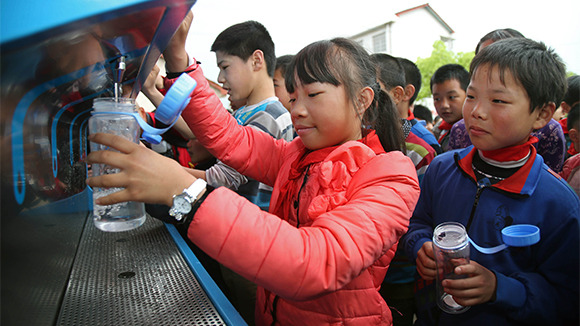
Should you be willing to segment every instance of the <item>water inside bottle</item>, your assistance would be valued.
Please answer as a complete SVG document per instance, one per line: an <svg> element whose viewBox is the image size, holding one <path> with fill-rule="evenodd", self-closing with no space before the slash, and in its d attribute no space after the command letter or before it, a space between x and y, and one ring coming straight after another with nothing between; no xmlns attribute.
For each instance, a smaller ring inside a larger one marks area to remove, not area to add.
<svg viewBox="0 0 580 326"><path fill-rule="evenodd" d="M134 106L133 100L128 98L98 98L93 102L94 110L93 115L89 121L89 130L92 132L101 132L118 135L137 143L139 138L139 125L132 116L119 114L114 114L114 112L134 112ZM93 188L93 219L95 226L101 230L111 232L127 231L139 227L145 222L146 216L144 204L139 202L126 202L109 205L97 205L94 200L122 190L122 188ZM94 176L119 173L120 170L111 166L100 164L93 164L92 169ZM112 149L100 144L90 142L91 151L108 150Z"/></svg>
<svg viewBox="0 0 580 326"><path fill-rule="evenodd" d="M95 226L104 231L113 232L117 232L129 230L139 227L145 222L146 217L143 203L135 202L123 202L111 205L99 205L95 203L93 209L93 217ZM95 201L98 198L106 196L121 190L123 188L95 188L93 191L93 197Z"/></svg>

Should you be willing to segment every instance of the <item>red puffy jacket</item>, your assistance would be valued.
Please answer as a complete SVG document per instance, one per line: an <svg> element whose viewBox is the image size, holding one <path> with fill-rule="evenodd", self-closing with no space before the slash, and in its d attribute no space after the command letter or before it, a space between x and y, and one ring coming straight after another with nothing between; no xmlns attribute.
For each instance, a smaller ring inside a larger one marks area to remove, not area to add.
<svg viewBox="0 0 580 326"><path fill-rule="evenodd" d="M281 325L390 325L392 321L390 310L378 291L397 246L399 238L405 233L420 192L414 165L405 155L397 151L378 155L363 143L352 141L340 146L321 162L311 165L307 182L302 189L298 209L298 228L295 213L290 212L285 216L278 216L264 211L232 191L222 187L213 191L199 208L188 230L188 237L205 252L229 268L257 284L256 325L271 325L273 321ZM188 106L182 115L202 144L221 160L241 173L274 187L270 208L275 207L280 197L280 186L288 177L290 167L304 147L299 137L291 142L276 140L267 134L237 124L212 91L199 68L191 74L199 83Z"/></svg>

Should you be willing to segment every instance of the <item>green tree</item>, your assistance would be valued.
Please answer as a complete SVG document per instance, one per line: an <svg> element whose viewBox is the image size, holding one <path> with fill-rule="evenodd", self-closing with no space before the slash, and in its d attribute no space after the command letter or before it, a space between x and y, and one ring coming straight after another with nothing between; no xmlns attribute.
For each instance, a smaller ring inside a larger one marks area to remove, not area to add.
<svg viewBox="0 0 580 326"><path fill-rule="evenodd" d="M447 49L443 41L438 40L433 43L433 50L430 57L424 58L419 57L416 62L416 64L421 72L422 76L422 86L418 95L417 100L431 96L430 86L430 80L435 71L440 67L446 64L454 63L459 64L469 70L469 64L475 55L474 51L465 53L463 52L455 53Z"/></svg>

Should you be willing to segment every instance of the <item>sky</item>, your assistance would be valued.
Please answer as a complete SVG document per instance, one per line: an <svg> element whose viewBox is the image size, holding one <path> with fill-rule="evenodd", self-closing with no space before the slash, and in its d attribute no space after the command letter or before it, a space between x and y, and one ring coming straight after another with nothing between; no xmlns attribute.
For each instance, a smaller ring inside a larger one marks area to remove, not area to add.
<svg viewBox="0 0 580 326"><path fill-rule="evenodd" d="M580 0L487 0L483 1L465 0L432 0L428 1L406 0L393 1L389 0L296 0L284 2L277 0L198 0L192 9L194 17L186 45L188 53L202 63L203 70L207 78L216 82L219 71L216 66L215 55L209 48L219 33L231 25L248 20L256 20L263 24L268 30L275 44L277 56L296 53L305 46L315 41L337 37L349 37L390 20L394 13L427 3L454 31L454 52L472 52L480 38L491 31L500 28L512 28L519 31L527 37L542 42L555 49L567 65L567 70L580 75ZM419 21L416 28L422 29ZM408 58L415 62L417 58Z"/></svg>

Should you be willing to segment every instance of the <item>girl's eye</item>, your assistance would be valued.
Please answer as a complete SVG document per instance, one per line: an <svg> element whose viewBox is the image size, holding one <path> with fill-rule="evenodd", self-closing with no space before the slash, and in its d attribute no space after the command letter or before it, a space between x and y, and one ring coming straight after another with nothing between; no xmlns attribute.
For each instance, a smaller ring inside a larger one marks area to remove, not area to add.
<svg viewBox="0 0 580 326"><path fill-rule="evenodd" d="M311 93L307 95L310 97L314 97L322 93L320 92L316 92L318 93Z"/></svg>
<svg viewBox="0 0 580 326"><path fill-rule="evenodd" d="M494 103L505 104L508 103L504 101L499 99L493 99L492 102Z"/></svg>
<svg viewBox="0 0 580 326"><path fill-rule="evenodd" d="M466 98L469 99L474 99L474 96L472 95L466 95Z"/></svg>

